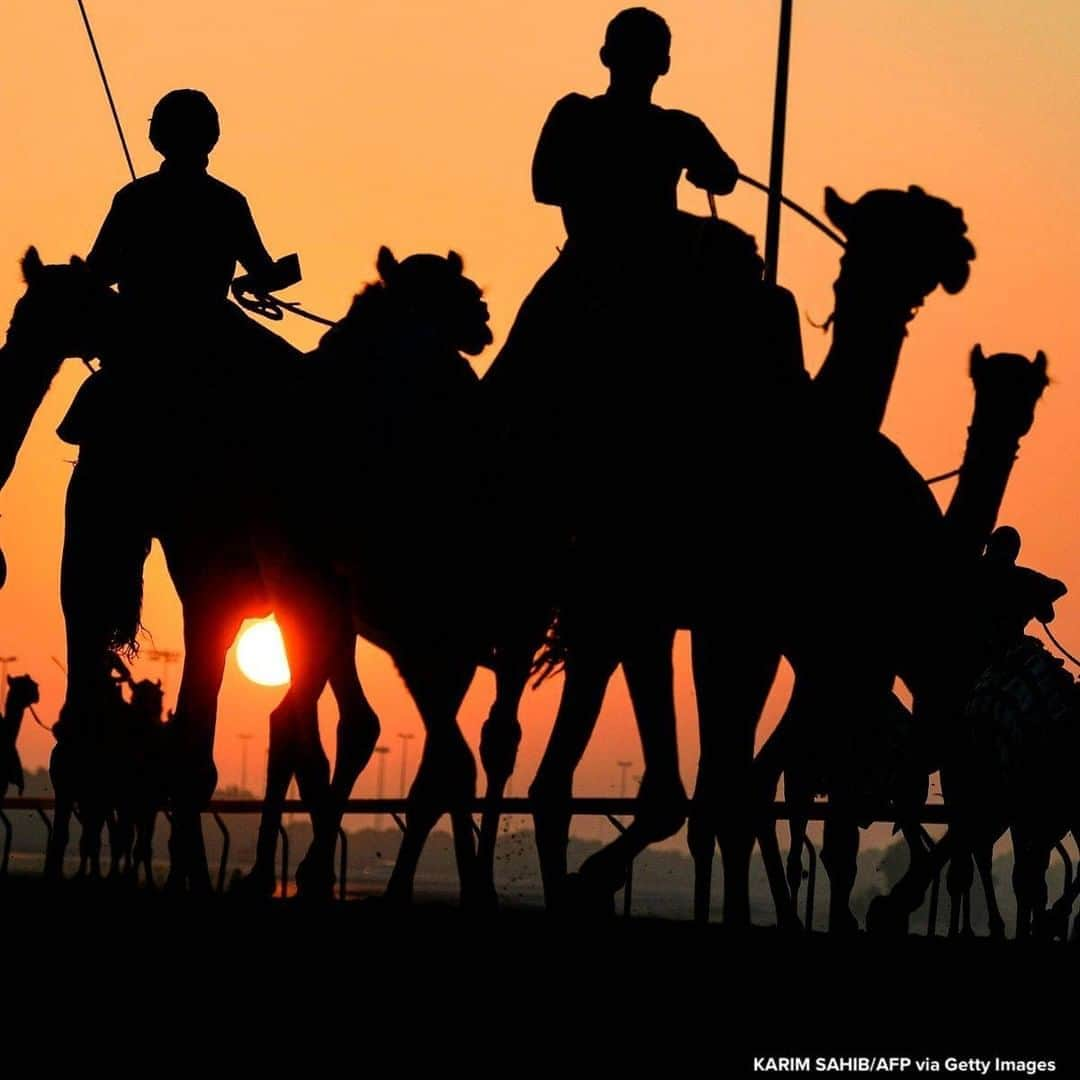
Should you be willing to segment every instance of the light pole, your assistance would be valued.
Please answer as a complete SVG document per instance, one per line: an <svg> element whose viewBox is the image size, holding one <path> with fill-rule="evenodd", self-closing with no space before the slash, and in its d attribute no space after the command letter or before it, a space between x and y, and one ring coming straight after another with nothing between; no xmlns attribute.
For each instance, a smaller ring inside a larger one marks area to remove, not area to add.
<svg viewBox="0 0 1080 1080"><path fill-rule="evenodd" d="M156 649L146 650L143 655L148 660L162 663L162 677L161 681L163 698L168 695L168 677L170 667L182 659L183 654L177 650Z"/></svg>
<svg viewBox="0 0 1080 1080"><path fill-rule="evenodd" d="M253 737L251 733L241 733L236 736L241 743L241 773L240 790L245 793L248 791L247 784L248 746Z"/></svg>
<svg viewBox="0 0 1080 1080"><path fill-rule="evenodd" d="M621 769L620 786L620 798L625 798L626 792L628 770L632 767L633 762L629 761L617 761L617 766Z"/></svg>
<svg viewBox="0 0 1080 1080"><path fill-rule="evenodd" d="M789 65L793 0L781 0L780 20L773 119L765 245L765 278L768 283L775 284L777 277L781 200L782 194Z"/></svg>
<svg viewBox="0 0 1080 1080"><path fill-rule="evenodd" d="M405 798L406 792L407 766L407 761L409 742L415 737L414 733L400 732L397 737L402 740L402 753L400 775L400 788L399 793L401 798Z"/></svg>
<svg viewBox="0 0 1080 1080"><path fill-rule="evenodd" d="M17 656L0 657L0 714L2 714L6 702L8 665L17 661Z"/></svg>
<svg viewBox="0 0 1080 1080"><path fill-rule="evenodd" d="M390 753L390 748L385 746L376 746L374 752L377 756L376 795L376 800L381 800L384 794L385 768L386 756ZM376 815L375 826L376 832L383 827L383 816L381 812Z"/></svg>

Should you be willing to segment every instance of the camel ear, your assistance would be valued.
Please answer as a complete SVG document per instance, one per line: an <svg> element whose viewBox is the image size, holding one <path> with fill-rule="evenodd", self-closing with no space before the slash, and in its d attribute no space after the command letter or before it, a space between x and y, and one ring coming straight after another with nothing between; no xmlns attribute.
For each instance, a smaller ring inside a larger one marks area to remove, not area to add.
<svg viewBox="0 0 1080 1080"><path fill-rule="evenodd" d="M1039 350L1036 355L1034 362L1035 369L1045 378L1047 374L1048 361L1044 351Z"/></svg>
<svg viewBox="0 0 1080 1080"><path fill-rule="evenodd" d="M451 249L447 256L447 262L450 268L455 274L463 274L463 261L462 256Z"/></svg>
<svg viewBox="0 0 1080 1080"><path fill-rule="evenodd" d="M986 358L982 349L981 344L976 344L972 350L970 355L969 372L971 377L975 378L979 372L986 364Z"/></svg>
<svg viewBox="0 0 1080 1080"><path fill-rule="evenodd" d="M852 205L843 199L830 185L825 188L825 208L826 214L832 223L846 235L850 221Z"/></svg>
<svg viewBox="0 0 1080 1080"><path fill-rule="evenodd" d="M385 246L381 246L379 250L376 263L376 267L382 280L386 283L393 276L399 265L398 261L389 248Z"/></svg>
<svg viewBox="0 0 1080 1080"><path fill-rule="evenodd" d="M21 267L25 283L29 285L33 283L40 275L43 269L43 264L36 247L30 246L21 261Z"/></svg>

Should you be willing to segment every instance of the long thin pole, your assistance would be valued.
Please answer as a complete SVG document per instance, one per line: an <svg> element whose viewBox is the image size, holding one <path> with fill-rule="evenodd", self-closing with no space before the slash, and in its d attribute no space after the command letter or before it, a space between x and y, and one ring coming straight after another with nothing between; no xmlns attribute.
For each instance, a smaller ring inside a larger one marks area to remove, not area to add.
<svg viewBox="0 0 1080 1080"><path fill-rule="evenodd" d="M772 135L765 248L765 276L768 283L775 283L777 278L781 202L782 192L790 47L793 0L781 0L780 22Z"/></svg>
<svg viewBox="0 0 1080 1080"><path fill-rule="evenodd" d="M83 0L77 0L78 5L88 36L92 50L100 75L111 112L119 136L126 161L132 180L136 180L136 175L120 120L99 51L97 47L90 21L84 5Z"/></svg>

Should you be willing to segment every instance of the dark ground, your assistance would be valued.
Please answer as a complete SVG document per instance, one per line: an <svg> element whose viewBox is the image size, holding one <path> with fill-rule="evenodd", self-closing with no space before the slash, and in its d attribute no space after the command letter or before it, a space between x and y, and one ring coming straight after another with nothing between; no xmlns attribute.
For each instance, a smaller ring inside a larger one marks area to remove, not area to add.
<svg viewBox="0 0 1080 1080"><path fill-rule="evenodd" d="M44 1044L47 1054L77 1052L136 1063L138 1040L147 1039L146 1062L189 1063L182 1071L357 1074L418 1071L530 1077L560 1070L587 1077L674 1075L752 1076L754 1055L898 1055L939 1060L946 1075L946 1057L1056 1061L1056 1075L1079 1076L1076 973L1076 947L976 940L787 937L765 927L737 937L722 927L643 919L569 923L528 910L504 910L486 922L443 904L426 904L402 915L362 900L315 906L294 900L257 903L228 896L201 901L70 882L52 891L37 879L10 878L0 890L0 909L8 932L0 984L7 1046L40 1024L63 1035ZM69 1034L86 1024L93 1041ZM833 1077L864 1074L831 1070Z"/></svg>

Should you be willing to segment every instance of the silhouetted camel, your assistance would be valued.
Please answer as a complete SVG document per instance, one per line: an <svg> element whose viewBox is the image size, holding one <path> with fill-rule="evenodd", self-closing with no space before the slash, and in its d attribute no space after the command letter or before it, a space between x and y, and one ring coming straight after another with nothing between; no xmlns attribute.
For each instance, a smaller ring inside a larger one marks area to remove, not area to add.
<svg viewBox="0 0 1080 1080"><path fill-rule="evenodd" d="M916 816L925 804L929 789L930 760L926 733L916 725L911 712L892 692L883 699L880 705L865 715L850 754L849 764L855 771L865 802L878 808L875 816L893 817L907 841L913 858L919 858L925 849L925 836ZM790 898L782 898L781 902L796 907L803 874L802 854L805 847L808 819L815 795L828 795L831 762L818 760L812 731L803 731L787 742L784 767L784 800L788 808L790 841L786 862L786 876ZM779 729L770 738L784 739L787 733ZM767 757L770 752L768 742L761 753Z"/></svg>
<svg viewBox="0 0 1080 1080"><path fill-rule="evenodd" d="M155 885L152 868L153 838L158 813L166 808L168 797L166 762L167 727L163 715L164 696L160 680L134 680L123 661L116 658L118 677L129 687L130 697L116 715L113 730L106 735L113 748L109 755L113 778L113 814L110 829L111 864L110 876L123 875L136 878L141 867L146 884Z"/></svg>
<svg viewBox="0 0 1080 1080"><path fill-rule="evenodd" d="M24 775L17 747L17 741L25 712L40 700L38 684L28 675L7 676L7 693L4 712L0 717L0 800L5 796L8 786L13 785L21 795L24 790Z"/></svg>
<svg viewBox="0 0 1080 1080"><path fill-rule="evenodd" d="M914 475L910 498L895 500L887 518L875 499L866 512L891 533L879 543L892 557L878 569L865 558L860 561L860 574L872 580L888 566L895 575L905 559L911 570L898 579L905 588L887 593L883 603L875 594L874 615L860 614L860 669L879 673L876 696L867 695L866 702L878 701L898 674L913 694L916 720L938 742L981 666L984 645L978 631L975 578L979 554L989 537L1022 436L1031 428L1035 404L1047 385L1045 357L1041 354L1033 361L1007 353L985 358L977 347L972 356L971 372L976 388L976 405L957 489L945 514L941 514L922 480ZM830 929L852 929L855 924L848 907L858 843L857 821L867 814L857 781L855 715L830 752L830 801L835 809L827 827L823 858L831 880ZM820 730L829 723L829 702L807 698L800 690L799 679L804 677L803 657L795 655L796 689L789 711L796 728ZM785 748L781 738L755 764L769 798L774 790ZM767 864L778 862L772 828L762 842ZM873 553L873 530L862 531L863 551Z"/></svg>
<svg viewBox="0 0 1080 1080"><path fill-rule="evenodd" d="M980 562L978 599L979 623L986 666L964 711L964 718L951 725L944 744L951 764L942 770L943 792L948 803L964 802L966 776L979 769L978 753L971 755L972 745L986 739L989 732L977 721L979 700L985 701L985 687L1009 667L1008 657L1026 645L1025 627L1033 617L1046 624L1054 619L1054 602L1068 591L1063 583L1015 563L1021 547L1019 532L1007 526L996 529ZM994 837L987 837L979 844L974 837L970 856L957 845L950 859L947 886L951 898L949 936L971 934L970 903L973 861L979 873L987 905L990 936L1002 938L1006 929L996 900L992 870ZM1025 862L1022 854L1016 868L1022 876ZM1007 769L1017 764L1011 759L1002 763ZM958 774L959 783L954 793L954 777Z"/></svg>
<svg viewBox="0 0 1080 1080"><path fill-rule="evenodd" d="M255 394L250 415L226 417L209 401L196 428L199 401L189 393L180 401L161 402L167 417L127 398L128 389L109 367L108 356L130 354L120 300L75 258L70 265L45 267L33 248L22 262L29 289L18 303L0 360L0 483L6 482L29 423L64 357L105 357L101 371L88 378L60 427L61 436L82 447L68 490L61 592L68 642L68 696L58 724L51 768L58 812L46 864L48 874L59 875L68 836L65 825L75 804L90 835L98 835L109 811L105 745L100 736L100 714L110 695L109 671L115 650L131 647L138 629L143 565L152 535L159 537L184 613L185 665L174 722L169 727L172 884L209 889L199 813L217 784L212 754L217 696L227 651L243 620L280 608L279 619L296 636L285 597L275 584L292 569L272 493L294 448L284 447L279 469L271 459L275 441L260 456L266 473L255 469L240 483L221 465L231 454L241 470L250 464L257 424L271 425L299 400L285 360L300 356L271 334L278 351L257 358L249 372L253 388L272 387L274 393ZM313 651L327 652L327 639L340 646L347 615L343 589L328 567L322 586L331 606L303 635ZM357 680L350 649L330 680L348 727L374 729L375 721ZM299 757L301 791L314 807L324 795L329 769L319 747ZM158 441L153 468L170 473L171 486L133 480L150 462L131 448ZM275 713L276 740L293 738L289 702ZM140 496L116 498L115 469L120 462L128 465L127 488ZM306 677L304 655L295 648L289 659L295 676Z"/></svg>
<svg viewBox="0 0 1080 1080"><path fill-rule="evenodd" d="M1015 564L1020 539L1014 530L1002 530L1006 538L992 546L982 560L980 611L987 633L986 663L956 711L943 740L943 789L953 813L953 824L926 861L913 865L889 895L874 902L867 918L868 928L895 931L906 927L908 914L919 905L928 883L946 860L950 860L949 885L955 901L970 887L970 865L973 852L990 901L993 887L988 868L994 842L1008 829L1012 833L1018 937L1033 932L1063 936L1077 891L1070 888L1048 913L1045 873L1054 846L1080 823L1070 777L1080 729L1080 693L1073 678L1039 641L1024 634L1025 625L1034 617L1045 623L1053 618L1053 603L1065 593L1064 583ZM1003 934L1001 917L992 903L990 930L995 937ZM951 930L962 930L954 910Z"/></svg>
<svg viewBox="0 0 1080 1080"><path fill-rule="evenodd" d="M947 630L925 628L916 670L902 672L901 659L912 646L894 637L891 657L883 649L877 661L919 680L924 700L916 699L916 733L909 734L906 763L895 744L887 751L895 779L876 788L866 780L876 767L865 756L888 701L887 691L849 736L843 754L822 759L817 734L823 719L806 710L797 681L803 669L796 663L797 684L791 708L759 756L755 766L772 793L784 761L820 760L821 776L831 776L823 790L830 790L842 770L849 775L838 782L847 789L847 797L863 804L870 820L891 802L916 860L925 848L914 814L924 799L926 778L940 760L943 728L929 722L929 716L941 716L943 686L965 689L962 672L971 680L985 661L987 634L977 613L986 602L972 583L981 547L989 538L1020 437L1031 427L1035 404L1046 386L1045 357L1031 361L1007 354L985 358L978 347L972 354L971 373L975 386L974 414L960 479L933 551L929 520L904 526L925 561L925 580L938 583L918 601L925 605L924 624L945 625ZM849 823L827 822L823 859L834 883L829 922L835 929L853 922L846 912L846 897L854 878L858 836ZM917 630L918 611L900 609L898 616L911 621L911 634ZM836 832L844 828L842 857L837 855Z"/></svg>
<svg viewBox="0 0 1080 1080"><path fill-rule="evenodd" d="M336 816L375 744L379 726L356 677L353 653L356 629L391 651L430 731L413 791L408 832L390 892L406 898L423 839L443 811L452 808L465 886L472 884L474 849L468 809L476 773L471 754L456 725L456 711L477 664L492 651L474 632L482 611L469 567L494 558L472 542L481 534L500 552L499 533L487 525L477 534L460 516L462 491L483 516L485 496L473 466L480 443L470 411L477 399L476 379L458 350L477 353L491 340L480 290L462 274L459 257L415 256L399 264L387 250L378 261L383 281L367 290L303 368L260 370L281 405L268 422L294 417L303 435L277 458L263 461L272 483L229 506L207 475L221 463L210 457L197 485L187 469L160 504L125 504L132 543L126 552L98 550L97 580L68 582L69 655L91 668L110 645L127 643L136 630L142 560L149 535L158 535L184 609L186 660L175 719L168 727L173 874L198 887L209 886L198 814L213 789L212 743L216 698L227 648L244 617L274 609L282 628L293 676L290 690L272 716L267 805L253 881L262 883L271 864L281 798L294 771L312 813L317 837L302 877L314 889L328 886ZM16 313L1 371L13 385L8 431L27 424L64 355L102 355L107 380L109 347L119 333L112 295L98 287L82 266L44 267L31 251L24 266L29 288ZM85 400L77 400L62 427L83 446L68 502L70 527L74 502L106 506L104 455ZM318 738L314 705L328 680L341 708L334 786ZM321 464L348 454L372 500L363 506L341 498L338 473L326 473ZM76 745L64 756L85 773L105 773L99 748ZM66 316L83 330L41 345L41 338ZM85 816L92 776L68 785ZM9 473L19 440L11 439L5 472ZM541 613L533 637L539 642L547 613ZM94 636L72 622L90 621ZM104 797L94 788L104 821ZM512 605L505 595L493 607Z"/></svg>
<svg viewBox="0 0 1080 1080"><path fill-rule="evenodd" d="M670 634L676 624L692 628L703 749L692 818L691 842L698 868L697 908L703 911L715 839L720 832L725 863L725 920L748 920L748 863L754 827L748 809L753 733L782 652L816 675L802 690L835 697L841 685L852 717L865 710L863 692L821 644L845 636L846 627L822 625L841 617L845 589L860 609L866 586L847 552L871 552L882 568L884 612L893 598L909 604L908 578L919 581L921 568L903 533L912 512L925 518L933 499L893 445L877 434L908 323L921 302L940 284L953 293L964 285L973 253L959 210L916 189L871 192L852 205L827 190L826 211L849 240L835 288L834 341L826 362L810 389L796 377L776 358L796 351L778 327L793 304L774 303L772 316L741 330L735 356L754 355L754 325L763 339L758 382L747 378L748 394L724 427L704 422L732 370L700 358L701 340L713 340L723 358L723 335L702 338L702 322L691 322L690 340L699 342L695 366L680 369L682 396L671 409L676 426L684 408L699 422L684 421L689 449L692 476L687 499L656 519L678 537L668 549L677 555L680 574L647 578L657 567L641 566L636 582L677 591L669 611L641 641L651 653L651 677L637 691L653 703L647 715L636 709L647 763L641 797L660 791L668 812L655 807L649 816L676 828L682 814L670 686ZM560 720L538 777L564 800L594 722L607 677L619 655L568 672ZM628 860L653 828L621 838L582 866L582 881L590 891L608 895L623 879ZM726 530L719 533L710 521L712 506L700 496L731 453L739 454ZM559 882L564 866L566 809L550 830L551 882ZM590 573L606 581L613 549L606 546L588 566ZM855 679L890 688L891 676L872 676L871 658ZM671 478L677 471L661 450L658 466ZM693 296L709 296L706 276ZM615 580L604 598L626 590ZM862 499L852 502L848 491L863 489ZM633 460L637 461L656 447L652 441ZM810 535L798 523L814 521Z"/></svg>

